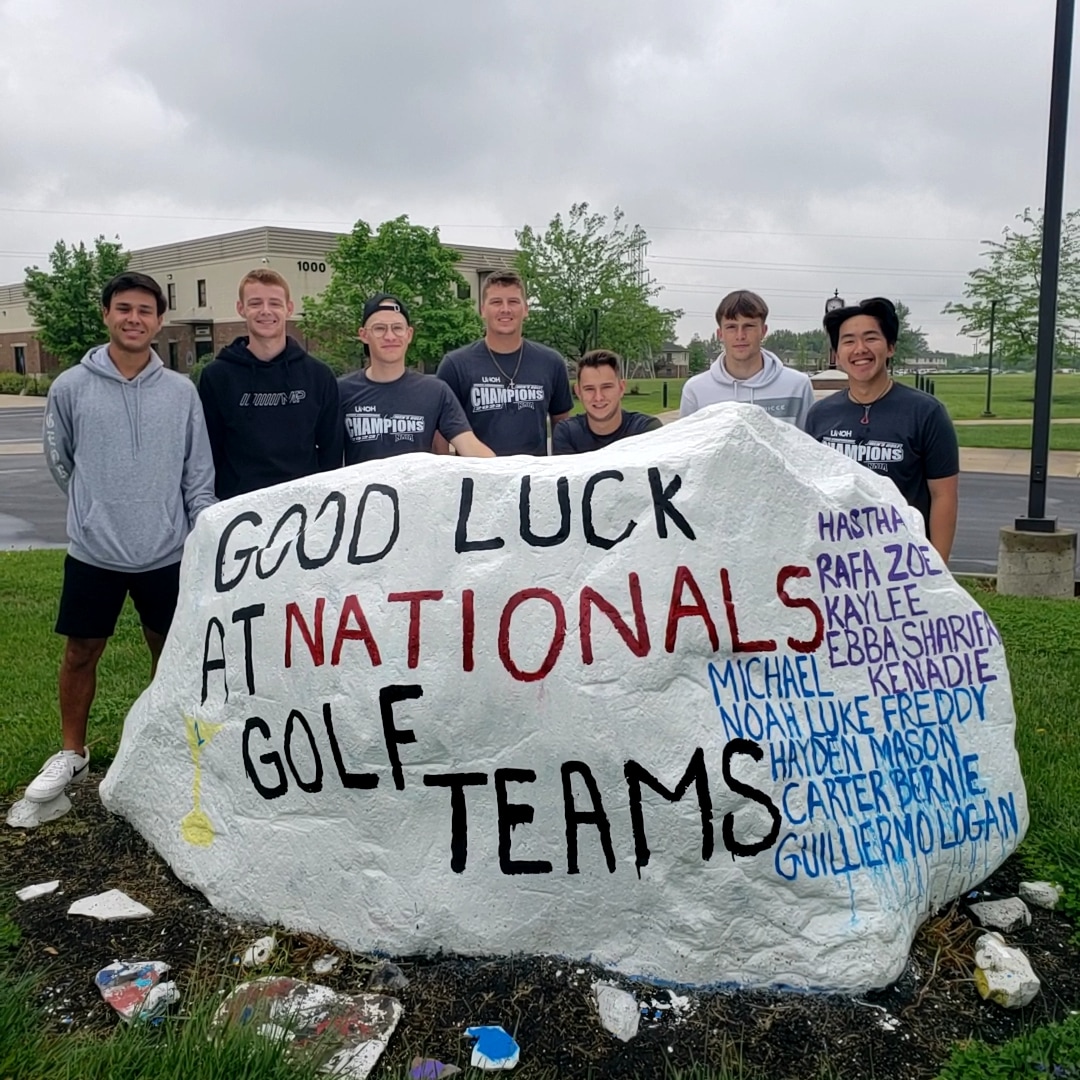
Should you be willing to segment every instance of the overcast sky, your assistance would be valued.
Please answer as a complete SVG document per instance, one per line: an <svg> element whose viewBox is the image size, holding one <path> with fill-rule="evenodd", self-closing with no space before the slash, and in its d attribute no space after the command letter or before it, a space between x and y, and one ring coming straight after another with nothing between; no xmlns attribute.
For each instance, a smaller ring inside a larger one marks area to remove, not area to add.
<svg viewBox="0 0 1080 1080"><path fill-rule="evenodd" d="M25 265L44 262L53 242L118 236L131 249L269 223L344 230L360 217L374 224L404 212L456 243L513 246L516 227L543 224L578 200L607 213L617 204L650 235L649 266L665 306L685 308L679 339L714 331L713 310L723 293L742 286L760 291L770 306L772 328L810 329L835 288L850 301L878 293L906 301L934 347L970 351L941 307L959 296L967 271L979 264L980 239L995 238L1023 207L1043 201L1054 0L426 0L406 5L354 0L169 1L0 0L0 282L20 281ZM1065 207L1077 206L1080 146L1079 90L1073 96Z"/></svg>

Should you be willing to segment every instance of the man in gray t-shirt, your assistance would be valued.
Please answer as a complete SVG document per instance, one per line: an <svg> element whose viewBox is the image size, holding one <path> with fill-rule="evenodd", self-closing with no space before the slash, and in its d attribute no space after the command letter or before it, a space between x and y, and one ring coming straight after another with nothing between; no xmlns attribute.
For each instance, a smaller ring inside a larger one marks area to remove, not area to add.
<svg viewBox="0 0 1080 1080"><path fill-rule="evenodd" d="M437 434L463 456L490 457L496 456L472 432L458 401L442 381L405 369L405 357L414 333L405 304L389 294L377 293L365 303L359 335L371 360L367 369L349 374L339 380L341 414L344 427L344 459L346 466L411 452L431 451Z"/></svg>
<svg viewBox="0 0 1080 1080"><path fill-rule="evenodd" d="M484 283L480 311L486 327L485 338L445 355L436 375L451 388L478 437L501 457L514 454L547 455L547 420L550 415L552 428L570 414L573 404L566 364L562 356L554 350L523 338L522 325L528 312L523 281L513 270L492 274Z"/></svg>

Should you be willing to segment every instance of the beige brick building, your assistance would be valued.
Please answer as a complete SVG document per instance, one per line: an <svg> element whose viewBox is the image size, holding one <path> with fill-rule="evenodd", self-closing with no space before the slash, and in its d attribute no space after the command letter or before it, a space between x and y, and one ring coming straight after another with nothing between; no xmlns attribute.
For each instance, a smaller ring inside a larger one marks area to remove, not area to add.
<svg viewBox="0 0 1080 1080"><path fill-rule="evenodd" d="M133 251L129 267L154 277L167 295L168 309L155 348L167 366L185 372L203 355L216 352L245 330L235 311L238 281L251 269L265 267L279 272L289 283L298 316L302 314L302 298L320 294L330 279L327 256L343 234L286 228L263 227ZM0 286L0 370L36 374L56 369L55 360L40 347L28 309L25 289L22 284ZM491 272L513 265L514 250L452 245L462 256L457 268L466 281L468 297L478 304L483 281ZM306 339L294 322L289 331L306 345Z"/></svg>

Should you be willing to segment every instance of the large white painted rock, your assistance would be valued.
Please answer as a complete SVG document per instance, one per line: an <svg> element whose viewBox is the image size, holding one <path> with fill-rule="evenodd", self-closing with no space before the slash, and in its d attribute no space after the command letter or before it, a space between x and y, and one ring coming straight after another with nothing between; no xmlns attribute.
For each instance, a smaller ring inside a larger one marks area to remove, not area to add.
<svg viewBox="0 0 1080 1080"><path fill-rule="evenodd" d="M474 955L540 951L590 959L623 972L685 982L859 989L886 984L901 972L914 931L927 914L984 879L1017 847L1028 821L1006 662L994 624L948 573L891 483L750 406L724 405L589 456L482 461L415 454L329 473L232 500L203 512L185 550L180 607L154 682L133 707L101 796L218 908L391 954L447 949Z"/></svg>

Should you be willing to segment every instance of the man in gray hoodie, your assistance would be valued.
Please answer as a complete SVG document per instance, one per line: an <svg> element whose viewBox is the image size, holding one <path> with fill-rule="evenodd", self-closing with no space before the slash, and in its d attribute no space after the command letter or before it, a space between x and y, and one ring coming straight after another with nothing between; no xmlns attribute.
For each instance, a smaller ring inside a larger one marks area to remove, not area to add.
<svg viewBox="0 0 1080 1080"><path fill-rule="evenodd" d="M775 418L805 429L806 416L814 401L812 385L807 375L785 366L776 355L762 348L761 344L767 332L768 308L760 296L747 290L737 290L724 297L715 313L724 350L707 371L691 377L683 386L679 415L685 417L711 404L733 401L757 404Z"/></svg>
<svg viewBox="0 0 1080 1080"><path fill-rule="evenodd" d="M30 802L50 802L72 782L84 778L90 762L85 740L89 710L95 694L97 665L127 597L130 593L150 652L152 679L177 603L180 563L185 541L200 510L215 502L213 460L195 384L165 367L151 345L162 324L167 302L157 282L145 275L128 271L113 278L102 291L103 316L110 342L89 351L78 365L60 374L49 389L44 426L44 449L52 476L68 496L67 529L69 540L56 632L67 637L58 679L63 748L47 760L24 794Z"/></svg>

